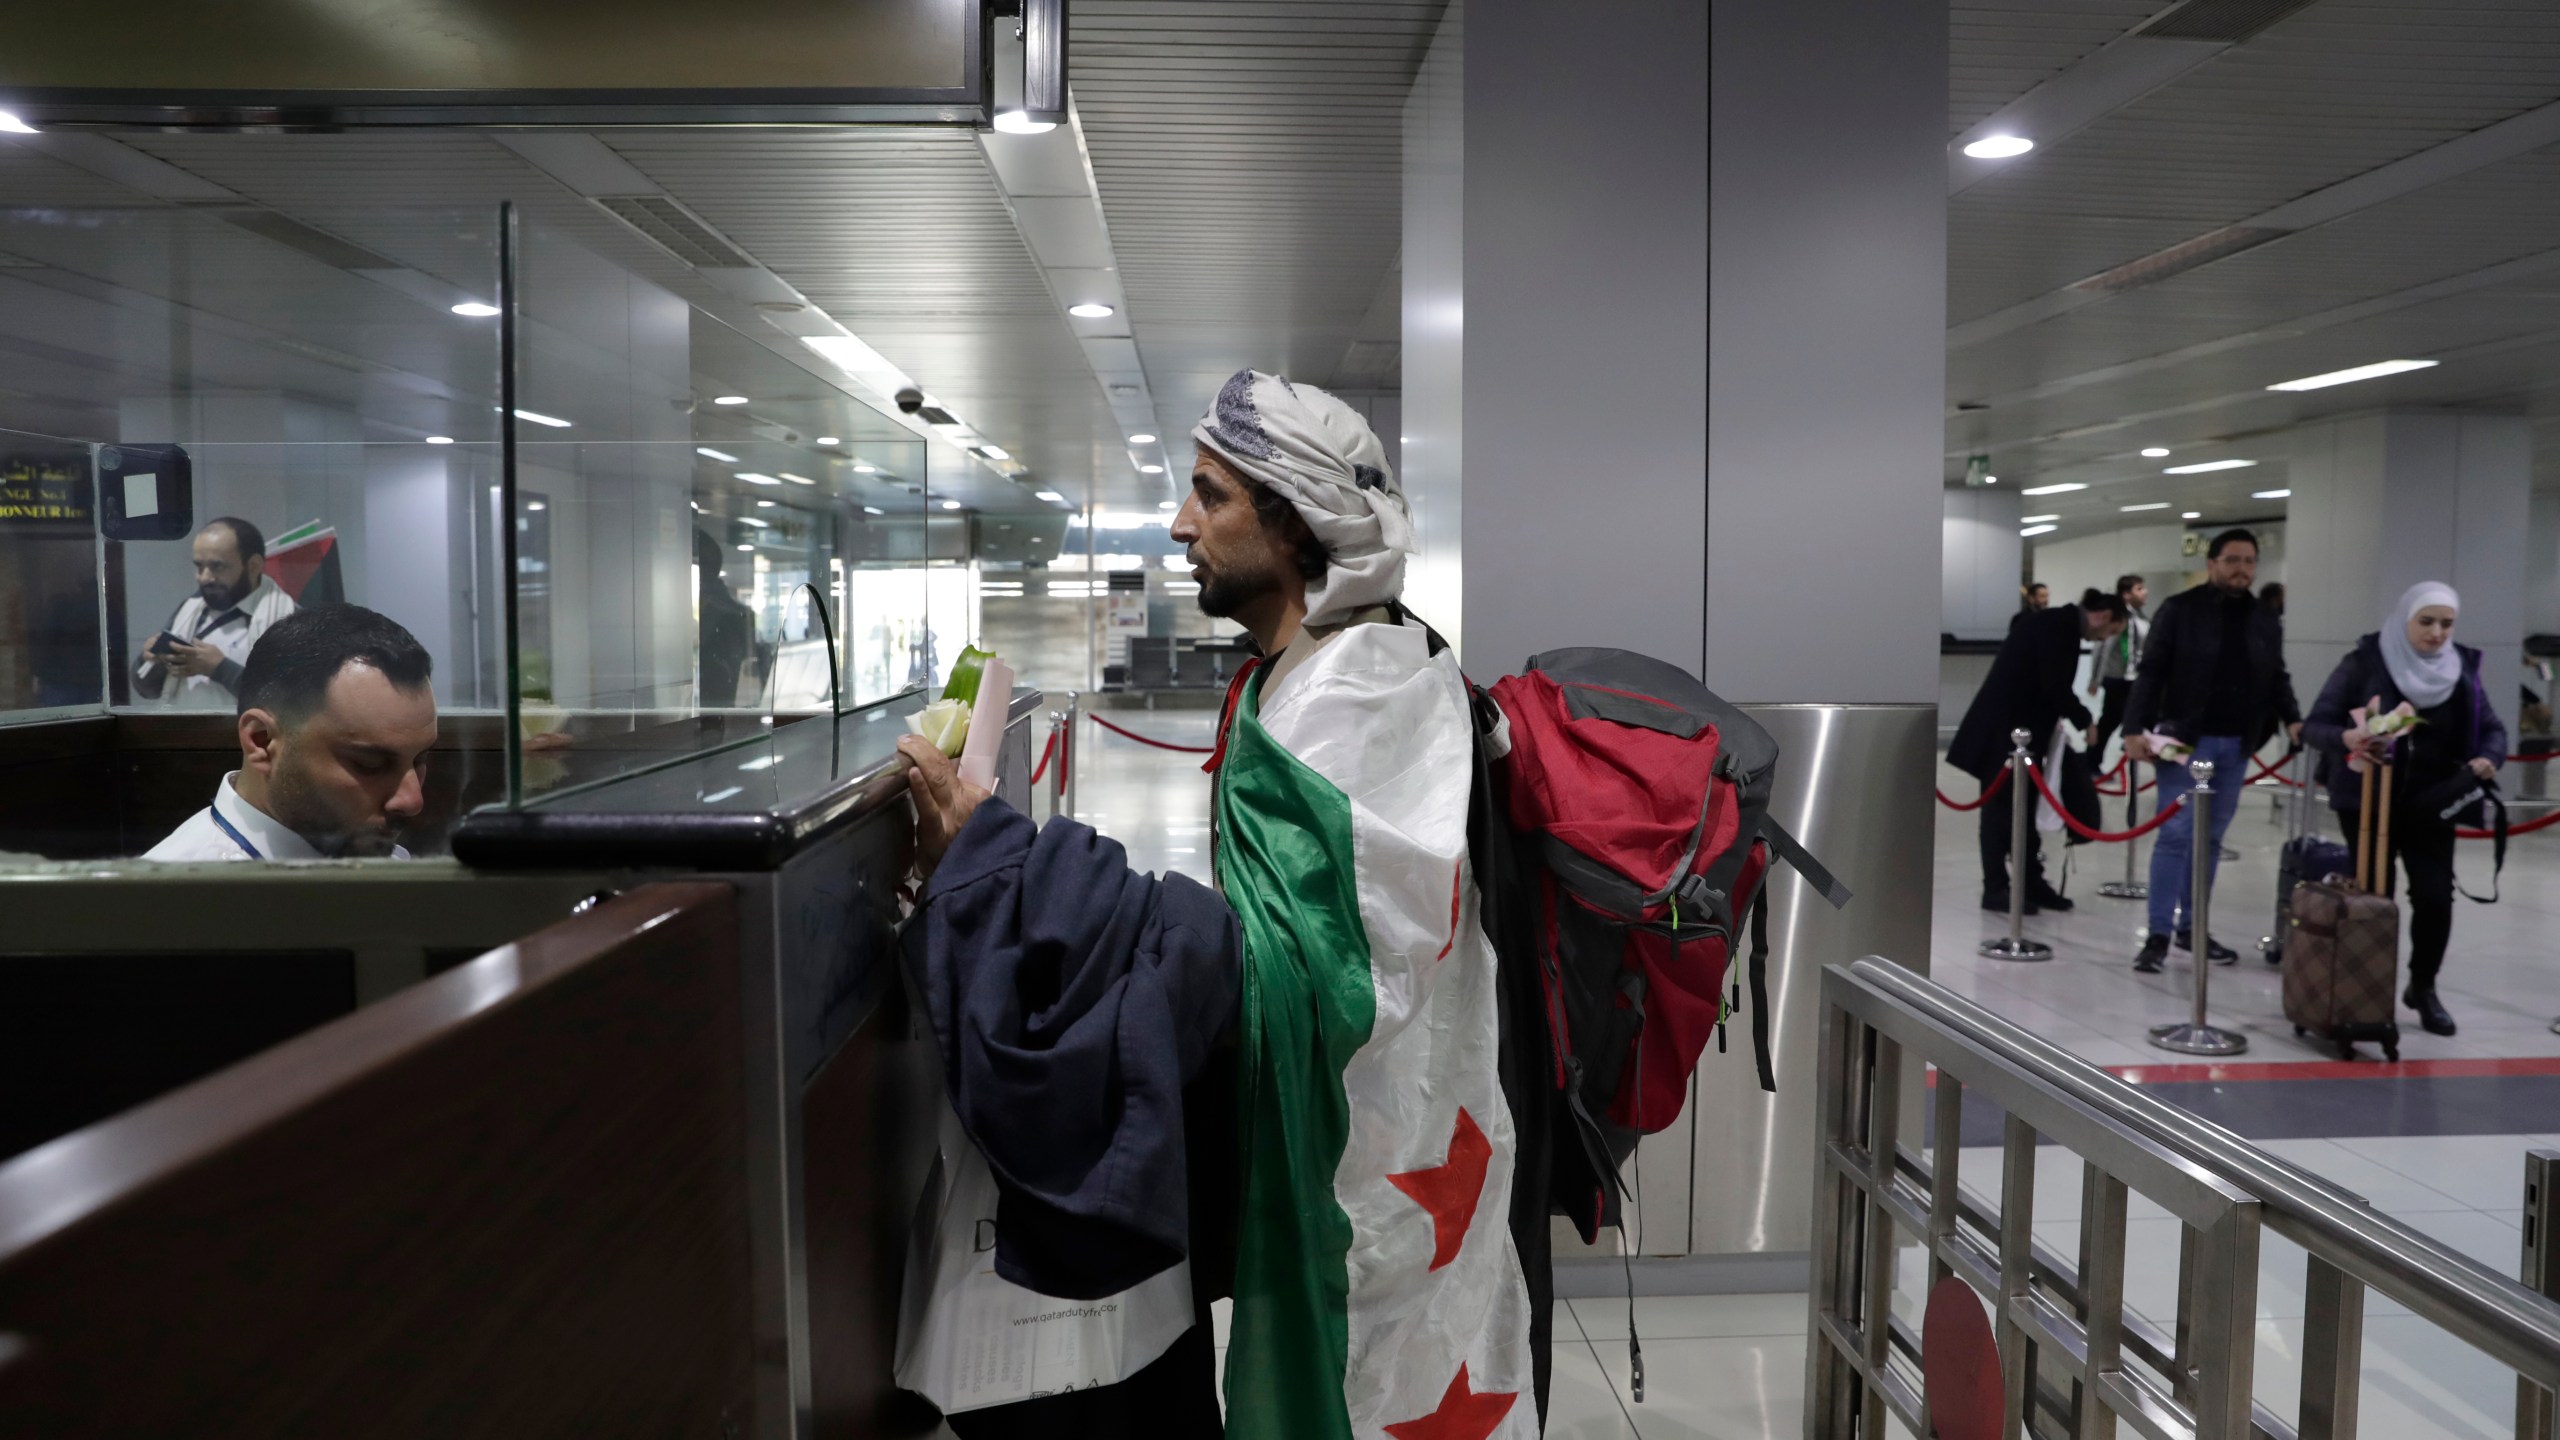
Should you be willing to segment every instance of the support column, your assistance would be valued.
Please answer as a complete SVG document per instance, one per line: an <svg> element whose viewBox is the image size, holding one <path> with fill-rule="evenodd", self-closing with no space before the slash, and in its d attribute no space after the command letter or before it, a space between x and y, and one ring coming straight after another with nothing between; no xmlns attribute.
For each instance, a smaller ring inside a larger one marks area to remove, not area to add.
<svg viewBox="0 0 2560 1440"><path fill-rule="evenodd" d="M2525 417L2394 410L2304 426L2294 432L2286 542L2287 660L2306 710L2337 663L2364 634L2378 629L2409 584L2440 580L2455 587L2464 602L2455 639L2484 651L2483 685L2496 709L2514 731L2526 603L2532 432Z"/></svg>
<svg viewBox="0 0 2560 1440"><path fill-rule="evenodd" d="M1927 968L1938 615L1924 598L1940 547L1948 8L1944 0L1453 0L1406 115L1406 466L1434 597L1458 596L1467 668L1490 680L1559 645L1611 645L1674 660L1762 719L1785 749L1775 810L1858 894L1839 915L1783 872L1773 879L1771 980L1779 1096L1758 1092L1746 1055L1706 1056L1692 1113L1646 1143L1644 1248L1657 1254L1761 1252L1760 1270L1808 1248L1813 1025L1819 967L1872 952Z"/></svg>

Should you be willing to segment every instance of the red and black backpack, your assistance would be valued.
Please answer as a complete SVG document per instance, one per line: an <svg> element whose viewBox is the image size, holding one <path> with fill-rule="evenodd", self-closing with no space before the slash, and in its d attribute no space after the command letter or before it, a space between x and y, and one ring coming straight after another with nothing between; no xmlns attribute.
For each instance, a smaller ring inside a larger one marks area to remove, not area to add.
<svg viewBox="0 0 2560 1440"><path fill-rule="evenodd" d="M1735 1009L1748 1011L1761 1088L1775 1091L1768 1046L1765 877L1773 858L1785 860L1836 907L1850 895L1769 813L1779 747L1762 727L1672 664L1618 649L1578 648L1543 653L1478 697L1478 727L1487 742L1493 811L1506 835L1477 834L1490 926L1503 966L1535 971L1554 1088L1579 1143L1556 1143L1550 1194L1588 1242L1616 1219L1624 1187L1617 1174L1641 1135L1662 1130L1681 1112L1699 1056ZM1747 925L1749 1004L1730 962Z"/></svg>

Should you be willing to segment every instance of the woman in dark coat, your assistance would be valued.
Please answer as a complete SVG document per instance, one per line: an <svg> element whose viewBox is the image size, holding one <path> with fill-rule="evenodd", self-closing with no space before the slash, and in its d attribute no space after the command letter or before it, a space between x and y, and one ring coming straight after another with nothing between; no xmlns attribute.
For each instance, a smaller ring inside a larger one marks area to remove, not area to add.
<svg viewBox="0 0 2560 1440"><path fill-rule="evenodd" d="M2481 651L2451 642L2460 602L2452 587L2428 581L2406 591L2383 630L2365 635L2331 675L2303 728L2303 742L2321 752L2319 772L2352 845L2362 844L2358 826L2363 770L2388 758L2393 763L2390 849L2406 873L2410 944L2409 983L2403 998L2429 1033L2451 1036L2457 1027L2434 990L2453 924L2455 824L2423 801L2467 772L2481 780L2492 778L2506 756L2507 733L2480 680ZM2377 737L2369 726L2406 702L2423 722L2393 738ZM2380 869L2386 891L2390 890L2390 853Z"/></svg>

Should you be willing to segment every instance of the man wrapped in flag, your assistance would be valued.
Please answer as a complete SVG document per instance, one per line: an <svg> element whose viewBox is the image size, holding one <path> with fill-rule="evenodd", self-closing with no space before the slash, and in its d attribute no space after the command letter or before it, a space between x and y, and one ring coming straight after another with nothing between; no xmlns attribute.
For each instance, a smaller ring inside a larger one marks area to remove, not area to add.
<svg viewBox="0 0 2560 1440"><path fill-rule="evenodd" d="M999 1179L998 1273L1042 1293L1099 1297L1188 1255L1198 1293L1234 1295L1224 1425L1243 1437L1469 1440L1539 1433L1546 1284L1542 1184L1514 1188L1521 1144L1505 1085L1515 1066L1467 849L1475 753L1468 692L1455 658L1397 605L1413 529L1379 440L1356 412L1323 391L1247 370L1232 377L1197 428L1192 490L1171 528L1195 568L1203 610L1244 624L1266 658L1237 678L1211 762L1216 897L1180 878L1131 875L1119 846L1064 818L1042 829L961 781L936 749L909 739L921 866L934 867L910 945L959 1116ZM962 1435L1009 1434L1070 1422L1082 1433L1216 1433L1195 1402L1206 1338L1112 1388L953 1417Z"/></svg>

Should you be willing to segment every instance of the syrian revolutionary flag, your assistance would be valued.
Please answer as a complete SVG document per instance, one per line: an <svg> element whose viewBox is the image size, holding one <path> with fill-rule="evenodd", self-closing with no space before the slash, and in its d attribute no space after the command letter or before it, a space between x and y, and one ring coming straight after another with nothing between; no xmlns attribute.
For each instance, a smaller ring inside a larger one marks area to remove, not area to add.
<svg viewBox="0 0 2560 1440"><path fill-rule="evenodd" d="M335 530L315 519L269 542L265 563L266 575L302 607L344 602L345 592Z"/></svg>
<svg viewBox="0 0 2560 1440"><path fill-rule="evenodd" d="M1514 1150L1512 1121L1499 1084L1495 957L1480 928L1466 846L1472 739L1463 680L1451 655L1430 656L1420 628L1359 623L1313 654L1266 702L1261 672L1245 681L1218 763L1215 809L1218 882L1241 921L1245 956L1239 1077L1240 1234L1227 1379L1227 1431L1241 1440L1472 1440L1536 1436L1527 1293L1507 1222Z"/></svg>

